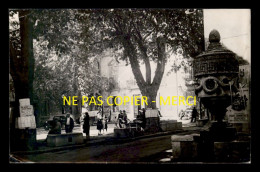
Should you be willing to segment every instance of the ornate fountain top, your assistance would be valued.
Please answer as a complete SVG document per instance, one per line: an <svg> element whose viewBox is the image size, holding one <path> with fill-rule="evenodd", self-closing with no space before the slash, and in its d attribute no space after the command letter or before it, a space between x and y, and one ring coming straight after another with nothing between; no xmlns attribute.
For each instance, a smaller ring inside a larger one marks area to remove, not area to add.
<svg viewBox="0 0 260 172"><path fill-rule="evenodd" d="M231 51L226 48L220 43L220 39L221 37L218 31L216 30L212 30L209 35L209 41L210 43L206 51L198 55L194 60L194 73L195 77L206 75L223 74L233 73L234 74L238 74L239 68L238 61L234 52Z"/></svg>
<svg viewBox="0 0 260 172"><path fill-rule="evenodd" d="M209 41L212 42L220 42L220 35L218 31L214 29L210 32L209 37Z"/></svg>

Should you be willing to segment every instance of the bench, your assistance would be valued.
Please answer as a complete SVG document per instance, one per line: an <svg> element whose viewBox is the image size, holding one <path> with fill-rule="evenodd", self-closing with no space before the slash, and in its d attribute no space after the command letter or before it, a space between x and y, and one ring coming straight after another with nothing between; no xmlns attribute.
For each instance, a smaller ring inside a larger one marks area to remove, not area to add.
<svg viewBox="0 0 260 172"><path fill-rule="evenodd" d="M130 127L128 128L114 128L114 137L119 138L123 138L134 137L138 135L139 133L140 135L140 130L139 132L137 127Z"/></svg>
<svg viewBox="0 0 260 172"><path fill-rule="evenodd" d="M160 124L162 131L171 131L182 130L182 122L177 122L177 119L176 121L174 120L170 121L161 121Z"/></svg>
<svg viewBox="0 0 260 172"><path fill-rule="evenodd" d="M84 143L83 134L81 133L67 133L65 134L48 134L47 139L47 146L53 147L60 146L69 145L82 144Z"/></svg>

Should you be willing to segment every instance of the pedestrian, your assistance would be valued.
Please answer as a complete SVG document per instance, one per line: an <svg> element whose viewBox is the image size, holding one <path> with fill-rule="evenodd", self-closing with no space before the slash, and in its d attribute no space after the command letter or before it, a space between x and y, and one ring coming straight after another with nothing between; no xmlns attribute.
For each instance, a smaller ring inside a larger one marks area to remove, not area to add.
<svg viewBox="0 0 260 172"><path fill-rule="evenodd" d="M122 118L123 112L122 114L122 110L121 109L118 115L118 119L121 118Z"/></svg>
<svg viewBox="0 0 260 172"><path fill-rule="evenodd" d="M85 112L85 115L83 121L83 132L86 133L86 140L89 140L90 135L89 137L90 126L89 121L89 116L88 112Z"/></svg>
<svg viewBox="0 0 260 172"><path fill-rule="evenodd" d="M196 122L196 118L198 113L196 107L195 109L195 105L192 111L192 114L191 123L194 122Z"/></svg>
<svg viewBox="0 0 260 172"><path fill-rule="evenodd" d="M97 111L98 118L103 118L103 114L102 109L100 106L98 113Z"/></svg>
<svg viewBox="0 0 260 172"><path fill-rule="evenodd" d="M80 131L83 132L83 127L84 123L85 113L82 113L82 114L79 119L80 127Z"/></svg>
<svg viewBox="0 0 260 172"><path fill-rule="evenodd" d="M61 124L56 117L55 119L54 117L50 131L49 130L48 134L61 134Z"/></svg>
<svg viewBox="0 0 260 172"><path fill-rule="evenodd" d="M182 119L185 115L184 111L182 109L181 112L180 111L179 115L181 121Z"/></svg>
<svg viewBox="0 0 260 172"><path fill-rule="evenodd" d="M72 133L72 131L74 127L74 121L70 116L70 114L67 114L66 119L65 128L65 132L68 133Z"/></svg>
<svg viewBox="0 0 260 172"><path fill-rule="evenodd" d="M109 115L108 122L112 121L111 120L111 116L112 114L111 115L111 110L109 111Z"/></svg>
<svg viewBox="0 0 260 172"><path fill-rule="evenodd" d="M120 129L121 127L122 129L123 118L123 114L121 109L119 115L118 113L117 123Z"/></svg>
<svg viewBox="0 0 260 172"><path fill-rule="evenodd" d="M105 119L104 117L102 121L103 127L103 134L105 129L107 133L107 125L108 121L106 116Z"/></svg>
<svg viewBox="0 0 260 172"><path fill-rule="evenodd" d="M146 119L145 115L146 111L145 108L142 108L142 112L140 114L140 118L141 116L140 120L142 121L141 126L143 129L144 130L145 130L146 124Z"/></svg>
<svg viewBox="0 0 260 172"><path fill-rule="evenodd" d="M157 109L158 110L157 117L157 127L159 131L163 131L162 130L160 126L160 119L162 116L160 111L158 107Z"/></svg>
<svg viewBox="0 0 260 172"><path fill-rule="evenodd" d="M103 128L102 120L99 118L97 122L97 125L98 135L102 135L101 132L101 131Z"/></svg>
<svg viewBox="0 0 260 172"><path fill-rule="evenodd" d="M128 120L127 115L125 110L123 110L123 122L125 126L125 129L127 124L128 124Z"/></svg>
<svg viewBox="0 0 260 172"><path fill-rule="evenodd" d="M159 109L160 108L157 108L158 112L157 116L160 118L161 117L162 117L161 113Z"/></svg>

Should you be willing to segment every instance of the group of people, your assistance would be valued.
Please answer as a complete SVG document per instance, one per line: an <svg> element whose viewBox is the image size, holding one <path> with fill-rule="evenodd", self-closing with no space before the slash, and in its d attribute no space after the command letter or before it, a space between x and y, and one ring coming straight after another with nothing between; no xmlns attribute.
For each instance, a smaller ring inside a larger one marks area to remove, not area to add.
<svg viewBox="0 0 260 172"><path fill-rule="evenodd" d="M83 133L87 134L86 135L86 137L87 141L90 137L90 118L88 112L85 112L83 116L81 116L80 121L82 125L81 126L83 130ZM129 119L127 117L126 111L124 110L120 110L120 112L118 115L117 120L116 127L121 128L126 128L129 123ZM103 129L103 135L105 130L107 131L108 127L108 118L105 116L97 119L97 125L98 135L102 135L102 132L101 132ZM61 134L61 130L62 126L58 119L54 118L51 129L50 128L49 134ZM72 133L74 126L74 121L72 117L70 117L70 113L66 115L65 126L65 132L68 133ZM146 111L143 107L143 109L139 111L139 113L136 118L137 122L139 122L141 127L144 129L145 129L146 121L145 113ZM161 116L160 112L159 111L159 116Z"/></svg>
<svg viewBox="0 0 260 172"><path fill-rule="evenodd" d="M105 116L101 118L98 118L97 123L97 125L98 135L102 135L102 132L101 132L103 129L103 134L105 129L107 133L108 124L108 120L106 116ZM88 112L85 112L85 113L81 121L81 123L83 123L82 127L83 129L83 133L87 133L86 134L87 139L89 139L90 123L89 115Z"/></svg>
<svg viewBox="0 0 260 172"><path fill-rule="evenodd" d="M133 120L133 123L138 124L144 131L146 127L146 114L145 116L146 111L145 108L141 108L143 109L140 109L138 115L137 114L136 119ZM129 122L128 118L127 117L126 111L124 110L120 110L120 114L119 112L116 125L116 127L122 128L126 128L128 126ZM158 109L158 113L157 115L159 121L161 116L162 118L162 116L159 110Z"/></svg>
<svg viewBox="0 0 260 172"><path fill-rule="evenodd" d="M99 118L97 121L97 125L98 135L102 135L102 132L101 132L103 129L103 133L104 135L104 131L105 129L107 133L107 127L108 129L107 123L108 125L108 121L107 117L102 117L104 118Z"/></svg>
<svg viewBox="0 0 260 172"><path fill-rule="evenodd" d="M62 126L58 119L56 118L54 118L52 123L51 124L51 128L48 134L61 134L61 130ZM67 133L71 133L74 127L74 122L73 118L70 117L70 114L68 114L66 115L65 124L65 132Z"/></svg>
<svg viewBox="0 0 260 172"><path fill-rule="evenodd" d="M191 123L197 122L196 121L198 115L198 112L195 106L194 106L192 110L191 119ZM179 117L181 121L184 116L185 118L185 113L182 109L181 112L180 111L179 116Z"/></svg>
<svg viewBox="0 0 260 172"><path fill-rule="evenodd" d="M134 119L134 122L139 123L142 129L144 130L146 126L146 122L145 113L146 112L145 108L141 108L143 109L139 110L139 114L137 116L135 121Z"/></svg>
<svg viewBox="0 0 260 172"><path fill-rule="evenodd" d="M61 134L61 132L62 126L60 121L56 118L54 118L51 124L51 127L48 133L49 134ZM72 117L71 118L70 114L68 114L66 115L65 124L65 132L68 133L72 133L74 126L74 121ZM89 122L89 117L88 112L86 112L83 119L83 132L87 134L86 135L87 139L89 139L89 131L90 127Z"/></svg>
<svg viewBox="0 0 260 172"><path fill-rule="evenodd" d="M102 135L102 132L101 132L103 129L103 133L104 135L104 131L105 129L107 133L108 124L108 120L106 116L105 116L101 118L98 118L97 123L97 125L98 135ZM89 139L90 125L90 121L88 112L85 112L85 113L82 120L80 121L84 124L82 125L83 131L83 133L87 133L86 134L87 141Z"/></svg>
<svg viewBox="0 0 260 172"><path fill-rule="evenodd" d="M117 127L122 128L126 128L127 124L128 124L128 120L127 115L125 110L122 111L121 109L120 112L118 115L116 126Z"/></svg>

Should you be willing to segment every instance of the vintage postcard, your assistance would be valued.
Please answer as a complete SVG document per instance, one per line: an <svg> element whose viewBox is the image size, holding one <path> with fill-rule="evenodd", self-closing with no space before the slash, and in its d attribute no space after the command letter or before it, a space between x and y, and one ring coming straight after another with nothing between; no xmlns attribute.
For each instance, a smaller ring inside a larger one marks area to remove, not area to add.
<svg viewBox="0 0 260 172"><path fill-rule="evenodd" d="M88 8L84 9L9 9L9 122L10 134L9 163L39 163L134 164L226 163L251 164L251 159L251 50L251 9L187 9L165 8L113 8L109 9Z"/></svg>

